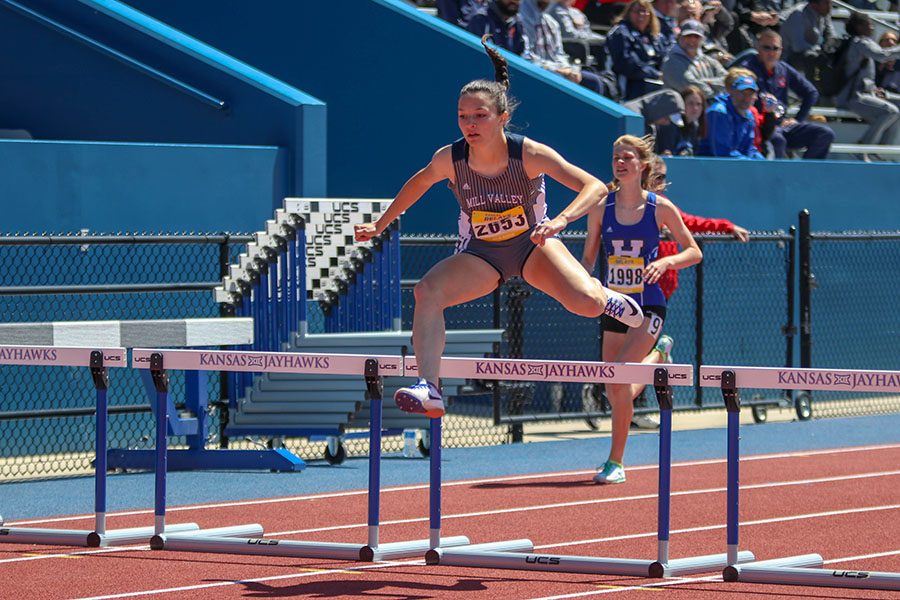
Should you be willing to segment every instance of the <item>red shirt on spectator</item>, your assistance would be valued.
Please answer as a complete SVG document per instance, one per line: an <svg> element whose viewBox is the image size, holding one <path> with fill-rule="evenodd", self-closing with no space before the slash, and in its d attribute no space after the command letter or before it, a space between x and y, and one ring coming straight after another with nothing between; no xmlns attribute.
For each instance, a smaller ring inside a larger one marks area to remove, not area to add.
<svg viewBox="0 0 900 600"><path fill-rule="evenodd" d="M730 234L734 233L735 224L726 219L713 219L690 215L678 209L687 228L693 233L717 233ZM658 282L667 300L673 295L678 286L678 270L668 269L662 275ZM677 254L679 250L676 241L661 240L659 244L658 258Z"/></svg>

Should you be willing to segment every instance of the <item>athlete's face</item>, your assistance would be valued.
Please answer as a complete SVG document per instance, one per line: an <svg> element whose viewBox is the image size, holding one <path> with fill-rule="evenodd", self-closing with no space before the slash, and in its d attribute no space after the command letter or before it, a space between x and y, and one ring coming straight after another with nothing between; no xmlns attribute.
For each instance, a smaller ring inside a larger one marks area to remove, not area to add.
<svg viewBox="0 0 900 600"><path fill-rule="evenodd" d="M471 145L489 143L499 138L509 118L509 114L505 112L498 114L495 106L487 94L479 92L460 96L458 103L458 124L465 139Z"/></svg>
<svg viewBox="0 0 900 600"><path fill-rule="evenodd" d="M615 178L623 183L627 181L634 180L640 181L641 176L645 167L642 163L638 151L633 146L626 144L616 144L613 149L612 169Z"/></svg>

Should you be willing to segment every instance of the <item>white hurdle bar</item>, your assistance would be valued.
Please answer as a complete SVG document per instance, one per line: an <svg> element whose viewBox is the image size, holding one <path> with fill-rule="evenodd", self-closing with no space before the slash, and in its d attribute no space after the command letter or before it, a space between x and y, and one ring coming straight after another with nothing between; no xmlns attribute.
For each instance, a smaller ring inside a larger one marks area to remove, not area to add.
<svg viewBox="0 0 900 600"><path fill-rule="evenodd" d="M403 375L403 357L334 354L134 349L131 362L135 368L151 370L158 389L156 487L155 511L157 531L151 541L151 548L184 551L365 561L377 561L420 556L433 545L430 539L381 544L379 540L382 389L382 377ZM281 540L241 536L224 537L212 531L200 531L185 535L164 533L165 518L166 462L165 411L168 390L166 370L178 370L360 375L365 378L371 404L368 510L368 536L366 544ZM468 537L456 536L439 540L437 545L445 547L469 544Z"/></svg>
<svg viewBox="0 0 900 600"><path fill-rule="evenodd" d="M426 555L426 563L433 565L442 565L648 577L654 578L706 572L719 569L728 564L726 553L669 560L669 545L672 385L689 386L693 384L693 367L689 365L651 365L639 363L605 363L599 362L499 359L442 358L440 375L447 377L476 379L596 383L646 384L655 387L661 410L659 483L658 502L658 542L656 559L638 559L571 556L533 553L533 543L528 539L481 544L457 548L438 548L435 543ZM440 536L440 489L441 483L440 466L441 426L440 419L433 419L431 425L431 538L436 541ZM418 373L414 359L407 358L405 371L409 375ZM753 555L748 552L740 555L742 561L753 561Z"/></svg>
<svg viewBox="0 0 900 600"><path fill-rule="evenodd" d="M146 542L155 531L151 526L106 531L106 471L108 392L109 382L108 367L126 367L126 350L122 348L103 348L23 345L19 346L1 345L0 350L0 365L33 366L64 366L89 368L96 391L95 473L94 530L74 530L22 527L0 527L0 543L38 544L91 547L121 545ZM185 532L199 529L194 522L171 526L168 531ZM0 517L0 526L4 522Z"/></svg>
<svg viewBox="0 0 900 600"><path fill-rule="evenodd" d="M792 390L858 391L875 392L900 392L900 371L716 366L700 366L700 386L721 388L728 412L728 499L727 538L728 565L723 571L724 581L844 588L900 590L900 573L824 569L824 560L820 554L810 554L739 564L735 560L739 542L739 434L740 388Z"/></svg>

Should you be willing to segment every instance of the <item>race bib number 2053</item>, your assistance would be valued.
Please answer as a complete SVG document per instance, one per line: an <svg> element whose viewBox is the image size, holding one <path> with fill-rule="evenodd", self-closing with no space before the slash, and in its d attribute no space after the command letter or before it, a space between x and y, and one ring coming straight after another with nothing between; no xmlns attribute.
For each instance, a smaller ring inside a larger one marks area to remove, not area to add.
<svg viewBox="0 0 900 600"><path fill-rule="evenodd" d="M503 212L472 211L472 224L475 237L481 240L492 242L497 242L510 239L528 230L528 221L523 207L518 206Z"/></svg>

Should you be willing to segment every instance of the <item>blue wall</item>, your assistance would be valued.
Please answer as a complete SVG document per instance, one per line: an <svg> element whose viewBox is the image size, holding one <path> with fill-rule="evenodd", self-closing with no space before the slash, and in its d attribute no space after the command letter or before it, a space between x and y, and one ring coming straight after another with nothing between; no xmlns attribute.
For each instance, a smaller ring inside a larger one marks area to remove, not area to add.
<svg viewBox="0 0 900 600"><path fill-rule="evenodd" d="M273 147L205 146L188 145L27 141L0 141L0 196L4 201L3 232L70 232L86 228L94 232L251 232L257 230L264 219L271 216L270 206L281 203L286 192L288 164L287 150Z"/></svg>
<svg viewBox="0 0 900 600"><path fill-rule="evenodd" d="M900 194L900 164L833 161L748 161L706 158L668 158L668 179L673 183L666 194L686 212L703 216L727 218L747 228L760 230L787 229L791 225L796 225L798 212L806 207L810 210L813 231L878 230L900 230L900 212L895 204Z"/></svg>
<svg viewBox="0 0 900 600"><path fill-rule="evenodd" d="M235 210L247 217L246 198L236 193L259 185L254 197L266 197L247 218L228 221L229 229L254 230L282 203L269 193L320 196L325 194L326 108L321 101L112 0L89 0L58 2L47 0L18 0L27 10L14 9L10 3L0 3L0 76L5 83L0 99L0 128L26 128L36 139L110 141L180 144L247 145L285 148L281 166L249 173L246 167L233 164L222 182L209 182L206 171L196 170L193 179L182 179L185 197L193 197L208 185L221 191L234 187L235 193L218 198L226 216ZM145 188L160 189L167 187L165 171L157 171L155 181L139 162L126 167L140 179L133 196L143 204L154 198L142 195ZM54 175L67 167L67 163L51 164L55 153L40 156L42 146L32 147L23 171L38 174L47 169ZM183 203L168 218L173 230L197 229L196 208ZM198 152L178 152L166 159L175 170L190 174L193 159L208 164L216 158L197 158ZM106 170L76 174L82 191L105 188ZM6 230L25 229L31 213L14 209L3 216ZM93 214L107 212L109 197L81 195ZM52 205L67 199L37 195L44 182L34 181L35 189L29 195L33 205ZM27 11L38 13L75 33L64 32ZM0 163L2 178L21 177ZM170 161L188 160L178 168ZM94 43L77 40L77 36L90 38ZM234 184L243 173L247 181Z"/></svg>
<svg viewBox="0 0 900 600"><path fill-rule="evenodd" d="M436 149L459 137L455 114L458 89L474 78L493 78L493 68L476 37L414 9L401 0L369 0L353 2L298 2L294 0L270 0L255 2L129 0L130 5L328 102L328 195L332 197L392 197L407 178L426 164ZM523 102L513 119L518 131L557 148L569 160L595 173L604 173L609 162L612 140L619 135L643 131L640 118L624 109L510 54L512 93ZM437 186L404 218L404 231L455 231L458 208L445 186ZM550 188L550 203L559 211L574 195L558 186Z"/></svg>

